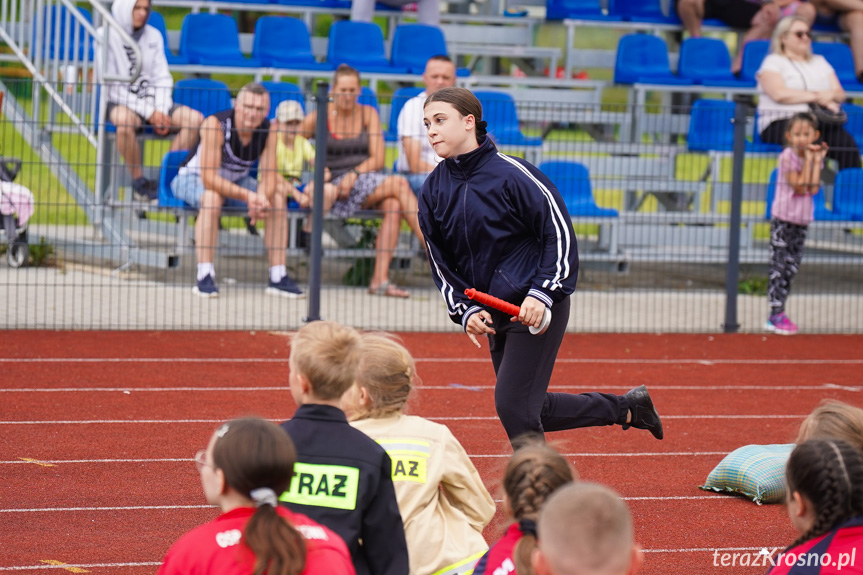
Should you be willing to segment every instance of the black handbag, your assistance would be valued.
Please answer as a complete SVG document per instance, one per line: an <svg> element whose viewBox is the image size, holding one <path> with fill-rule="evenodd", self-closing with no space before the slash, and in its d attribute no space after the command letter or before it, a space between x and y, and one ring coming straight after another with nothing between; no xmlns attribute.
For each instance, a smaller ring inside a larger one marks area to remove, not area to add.
<svg viewBox="0 0 863 575"><path fill-rule="evenodd" d="M810 110L818 121L819 126L831 125L832 126L840 126L845 124L848 119L847 113L840 107L838 111L835 112L826 107L816 103L810 103L809 106Z"/></svg>

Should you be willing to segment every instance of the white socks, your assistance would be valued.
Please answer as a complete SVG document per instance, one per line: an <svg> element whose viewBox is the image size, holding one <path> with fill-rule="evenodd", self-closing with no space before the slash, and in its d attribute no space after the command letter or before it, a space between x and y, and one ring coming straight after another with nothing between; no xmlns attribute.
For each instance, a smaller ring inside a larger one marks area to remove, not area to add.
<svg viewBox="0 0 863 575"><path fill-rule="evenodd" d="M209 262L210 263L197 263L197 281L203 280L207 275L211 275L215 281L215 273L213 263Z"/></svg>
<svg viewBox="0 0 863 575"><path fill-rule="evenodd" d="M283 277L287 275L285 265L278 265L276 266L272 266L269 271L271 283L277 283L281 281Z"/></svg>

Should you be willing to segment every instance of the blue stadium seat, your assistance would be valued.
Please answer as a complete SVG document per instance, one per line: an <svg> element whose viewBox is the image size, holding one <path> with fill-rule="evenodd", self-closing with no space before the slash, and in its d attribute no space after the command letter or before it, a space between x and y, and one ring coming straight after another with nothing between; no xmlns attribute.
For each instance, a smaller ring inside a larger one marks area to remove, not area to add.
<svg viewBox="0 0 863 575"><path fill-rule="evenodd" d="M813 42L812 47L813 53L823 56L834 69L842 85L846 90L855 91L863 91L863 85L857 80L855 67L851 50L849 46L841 42Z"/></svg>
<svg viewBox="0 0 863 575"><path fill-rule="evenodd" d="M211 66L240 67L262 67L261 61L256 58L246 58L240 50L239 38L237 25L235 20L229 16L222 14L199 13L187 15L184 19L181 34L180 54L188 59L191 64Z"/></svg>
<svg viewBox="0 0 863 575"><path fill-rule="evenodd" d="M268 90L270 97L270 108L267 118L271 120L275 118L276 109L282 101L291 100L299 102L305 113L305 98L303 93L297 85L293 83L270 81L262 81L261 84Z"/></svg>
<svg viewBox="0 0 863 575"><path fill-rule="evenodd" d="M863 169L859 168L842 169L838 172L834 186L833 199L833 205L834 213L841 215L841 219L859 221L863 220Z"/></svg>
<svg viewBox="0 0 863 575"><path fill-rule="evenodd" d="M335 67L343 63L350 65L361 72L378 73L408 73L408 69L404 67L392 66L386 56L383 33L376 24L367 22L356 22L344 20L336 22L332 25L329 32L327 62Z"/></svg>
<svg viewBox="0 0 863 575"><path fill-rule="evenodd" d="M733 121L736 103L722 100L704 99L697 99L692 106L687 141L689 151L732 151L734 140Z"/></svg>
<svg viewBox="0 0 863 575"><path fill-rule="evenodd" d="M406 102L423 91L423 87L406 87L397 89L393 94L391 102L390 113L388 125L388 129L384 133L385 140L389 142L398 142L398 118Z"/></svg>
<svg viewBox="0 0 863 575"><path fill-rule="evenodd" d="M678 66L678 77L689 79L697 83L713 86L728 86L755 87L756 83L751 80L740 80L731 73L731 58L726 45L721 39L701 37L703 38L686 38L681 45Z"/></svg>
<svg viewBox="0 0 863 575"><path fill-rule="evenodd" d="M606 21L619 21L622 19L617 16L610 16L603 11L600 0L547 0L546 5L546 20L576 19Z"/></svg>
<svg viewBox="0 0 863 575"><path fill-rule="evenodd" d="M408 68L409 73L420 74L424 72L426 63L432 56L448 55L445 37L441 29L434 26L419 24L401 24L395 28L391 50L393 66ZM465 68L459 68L456 72L457 76L461 77L470 76L470 71Z"/></svg>
<svg viewBox="0 0 863 575"><path fill-rule="evenodd" d="M661 5L659 0L608 0L608 11L609 15L619 17L626 21L669 24L680 25L681 21L675 12L667 16L662 12Z"/></svg>
<svg viewBox="0 0 863 575"><path fill-rule="evenodd" d="M166 24L164 18L160 13L153 10L151 12L148 20L148 24L154 27L161 33L164 44L164 51L169 65L182 65L189 64L188 58L178 55L173 54L169 48Z"/></svg>
<svg viewBox="0 0 863 575"><path fill-rule="evenodd" d="M66 60L93 61L93 39L88 40L88 35L83 25L74 26L75 18L69 16L67 24L67 9L64 5L59 7L59 19L57 16L58 6L43 7L42 26L42 59L53 59L56 55L59 59ZM86 20L92 24L92 14L88 9L81 7L75 8ZM33 17L32 45L36 46L37 19ZM77 54L75 50L76 40L78 45ZM30 57L36 57L34 52Z"/></svg>
<svg viewBox="0 0 863 575"><path fill-rule="evenodd" d="M588 171L585 166L577 162L557 161L542 162L538 167L557 187L565 203L570 216L611 217L618 217L618 211L614 209L597 207L593 195Z"/></svg>
<svg viewBox="0 0 863 575"><path fill-rule="evenodd" d="M279 16L262 16L256 21L252 56L260 61L263 66L303 70L333 70L333 66L329 63L317 62L312 52L311 41L308 29L303 21L296 18Z"/></svg>
<svg viewBox="0 0 863 575"><path fill-rule="evenodd" d="M199 78L184 78L174 84L173 101L199 111L206 117L215 113L232 107L231 94L226 84L218 80Z"/></svg>
<svg viewBox="0 0 863 575"><path fill-rule="evenodd" d="M817 194L813 196L814 208L814 219L817 221L841 221L851 219L827 208L823 188L820 188ZM770 220L772 208L772 204L775 197L775 193L778 175L778 170L774 169L771 174L767 189L766 205L765 210L765 219Z"/></svg>
<svg viewBox="0 0 863 575"><path fill-rule="evenodd" d="M515 102L511 96L503 92L489 91L475 91L474 94L481 102L483 118L488 124L488 132L498 144L505 146L517 146L542 147L542 138L527 137L523 134L519 124Z"/></svg>
<svg viewBox="0 0 863 575"><path fill-rule="evenodd" d="M755 77L765 57L769 54L770 40L753 40L746 43L743 49L742 67L740 73L740 79L746 81L757 82Z"/></svg>
<svg viewBox="0 0 863 575"><path fill-rule="evenodd" d="M670 69L666 43L660 37L644 34L629 34L621 37L618 45L614 73L614 82L620 84L632 84L638 82L643 83L673 85L693 85L693 80L675 76Z"/></svg>
<svg viewBox="0 0 863 575"><path fill-rule="evenodd" d="M844 126L846 130L850 133L855 140L858 146L863 150L863 106L849 103L843 103L842 106L848 116L848 120Z"/></svg>
<svg viewBox="0 0 863 575"><path fill-rule="evenodd" d="M176 177L181 164L188 154L189 150L179 150L166 153L161 164L158 185L158 205L162 207L183 208L189 208L192 207L175 197L170 187L171 183Z"/></svg>

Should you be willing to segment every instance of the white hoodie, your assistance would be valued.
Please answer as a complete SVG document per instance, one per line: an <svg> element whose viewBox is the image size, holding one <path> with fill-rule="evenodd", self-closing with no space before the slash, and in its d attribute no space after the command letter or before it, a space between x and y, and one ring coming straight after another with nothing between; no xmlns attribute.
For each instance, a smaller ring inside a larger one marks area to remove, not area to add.
<svg viewBox="0 0 863 575"><path fill-rule="evenodd" d="M108 102L126 106L147 120L157 110L167 115L172 107L172 97L173 79L170 73L164 50L164 42L160 32L155 28L147 24L136 34L132 27L132 15L136 0L115 0L111 8L112 16L129 35L138 36L137 42L142 54L143 61L140 75L132 84L112 82L108 84L107 93ZM119 76L130 75L134 67L135 54L130 47L125 44L118 33L115 31L109 35L108 57L106 67L106 74Z"/></svg>

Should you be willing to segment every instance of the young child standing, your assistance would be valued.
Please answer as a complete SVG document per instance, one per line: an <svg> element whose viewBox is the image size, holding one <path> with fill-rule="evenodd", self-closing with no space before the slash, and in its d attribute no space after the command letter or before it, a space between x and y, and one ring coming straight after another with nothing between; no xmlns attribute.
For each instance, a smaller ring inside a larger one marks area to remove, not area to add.
<svg viewBox="0 0 863 575"><path fill-rule="evenodd" d="M393 462L393 480L407 538L411 575L469 572L488 547L482 535L483 530L495 514L495 504L465 450L447 427L416 416L404 415L403 410L417 379L414 361L407 349L388 335L371 333L363 336L362 358L356 384L343 396L342 405L353 426L367 434L387 450Z"/></svg>
<svg viewBox="0 0 863 575"><path fill-rule="evenodd" d="M796 113L788 122L785 135L787 146L779 156L775 196L771 208L770 237L770 258L768 278L768 301L771 311L765 326L766 330L783 335L793 335L799 330L784 312L793 279L799 270L808 224L814 219L814 203L812 197L820 190L821 170L828 149L826 143L816 143L820 136L816 118L809 112Z"/></svg>
<svg viewBox="0 0 863 575"><path fill-rule="evenodd" d="M863 453L843 440L808 440L796 447L789 458L786 470L788 515L800 535L776 560L768 575L788 575L809 573L823 575L861 572L856 552L863 537Z"/></svg>
<svg viewBox="0 0 863 575"><path fill-rule="evenodd" d="M573 469L560 453L547 445L541 435L530 435L517 438L514 444L516 448L507 465L503 478L504 500L504 511L515 520L500 540L492 546L476 565L473 575L490 575L515 572L519 575L534 575L531 557L537 546L537 529L536 522L542 505L556 489L575 480L576 476Z"/></svg>
<svg viewBox="0 0 863 575"><path fill-rule="evenodd" d="M341 398L355 381L362 352L361 338L357 330L332 322L316 321L303 326L291 339L290 370L289 380L292 397L299 406L292 419L283 423L282 427L293 440L298 452L290 489L282 494L281 499L291 510L304 514L330 528L343 538L349 549L358 575L406 575L409 569L407 545L393 485L391 460L383 448L362 432L351 427L339 406Z"/></svg>

